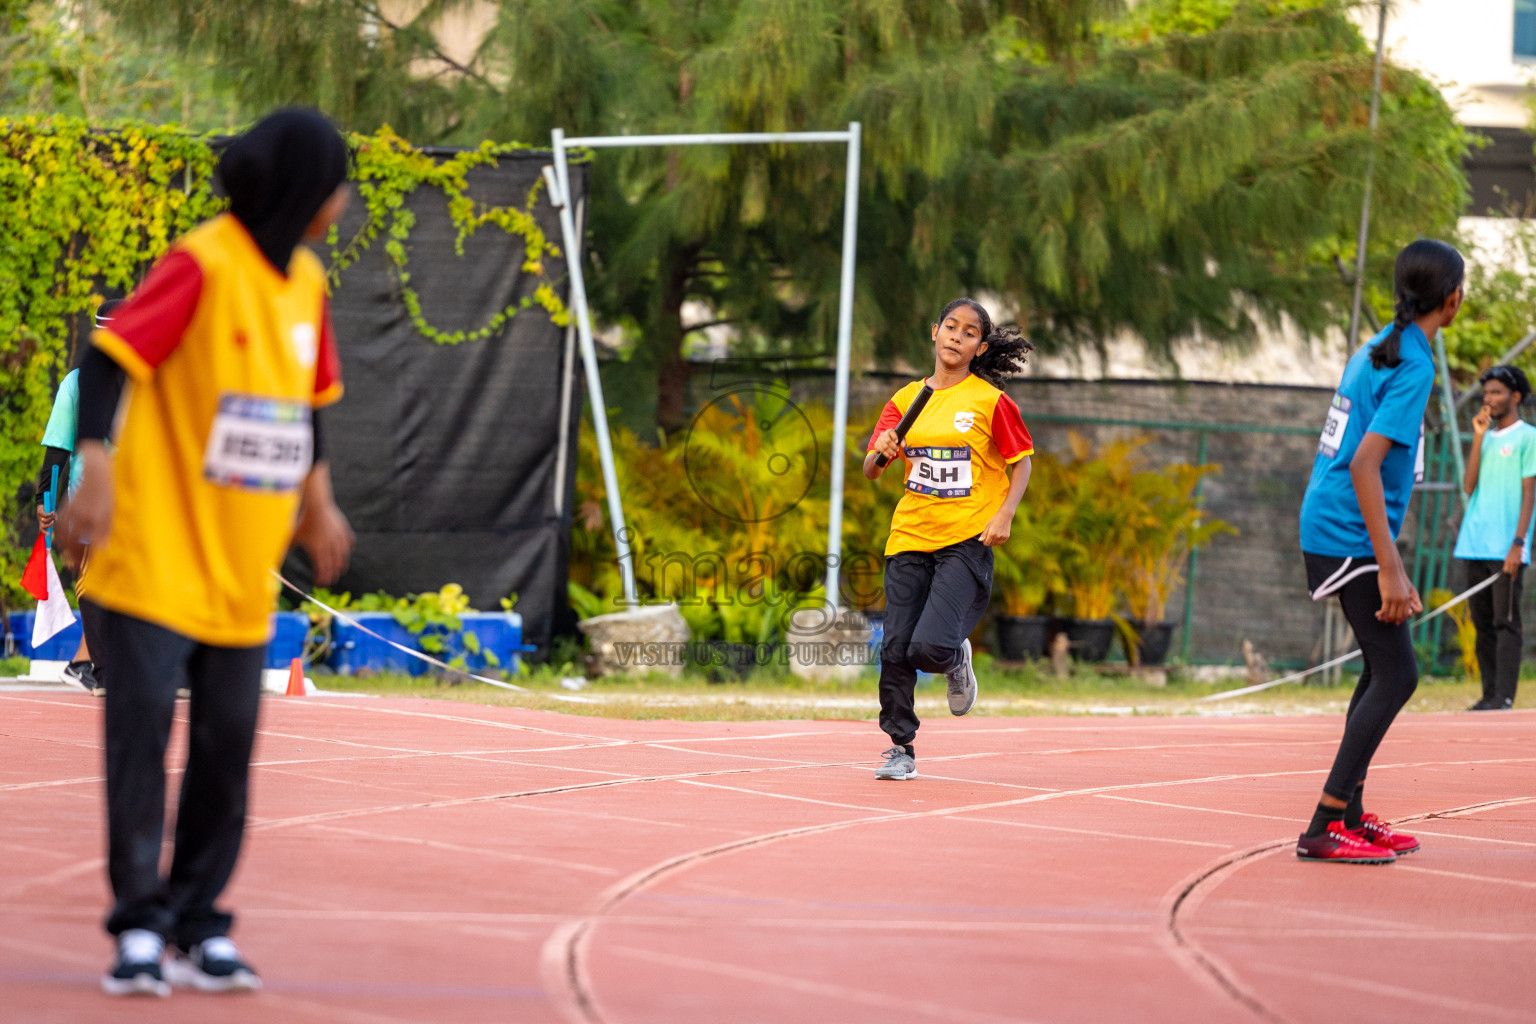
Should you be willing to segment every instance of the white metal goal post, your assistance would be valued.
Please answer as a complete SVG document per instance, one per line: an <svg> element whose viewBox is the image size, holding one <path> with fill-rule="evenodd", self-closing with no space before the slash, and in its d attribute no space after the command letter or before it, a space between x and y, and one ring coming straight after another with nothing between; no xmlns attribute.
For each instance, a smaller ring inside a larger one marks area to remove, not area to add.
<svg viewBox="0 0 1536 1024"><path fill-rule="evenodd" d="M840 278L825 596L831 613L837 612L841 543L851 327L855 264L861 125L851 121L846 131L762 133L737 133L575 137L567 139L562 128L552 131L554 165L544 170L551 203L558 210L570 278L570 291L616 549L623 580L624 602L631 608L638 604L632 555L616 475L581 260L580 239L569 197L568 149L788 143L845 143L847 148L844 218Z"/></svg>

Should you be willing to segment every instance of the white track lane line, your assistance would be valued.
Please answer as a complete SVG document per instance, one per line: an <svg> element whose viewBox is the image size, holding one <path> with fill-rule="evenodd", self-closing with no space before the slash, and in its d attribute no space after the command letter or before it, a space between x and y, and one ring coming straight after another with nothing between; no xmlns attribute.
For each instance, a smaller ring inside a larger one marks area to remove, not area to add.
<svg viewBox="0 0 1536 1024"><path fill-rule="evenodd" d="M1485 884L1503 885L1536 890L1536 881L1490 876L1425 867L1409 863L1393 864L1393 867L1404 871Z"/></svg>
<svg viewBox="0 0 1536 1024"><path fill-rule="evenodd" d="M360 829L328 824L312 826L314 831L370 840L378 843L414 846L491 859L534 864L609 877L619 874L621 869L589 864L563 858L554 858L514 852L502 849L469 846L436 840L375 833Z"/></svg>
<svg viewBox="0 0 1536 1024"><path fill-rule="evenodd" d="M1493 1005L1431 993L1393 984L1369 981L1354 977L1313 970L1288 968L1268 963L1257 963L1250 968L1258 972L1309 981L1319 985L1333 985L1380 998L1395 998L1462 1014L1476 1014L1529 1024L1531 1017L1530 1010L1516 1011ZM1378 1019L1390 1019L1392 1015L1382 1010ZM1367 1016L1376 1017L1374 1012Z"/></svg>
<svg viewBox="0 0 1536 1024"><path fill-rule="evenodd" d="M1111 800L1144 805L1193 811L1203 813L1218 814L1279 821L1297 821L1297 817L1291 816L1271 815L1194 806L1160 801L1155 801L1109 794L1098 794L1098 799Z"/></svg>
<svg viewBox="0 0 1536 1024"><path fill-rule="evenodd" d="M1536 842L1531 842L1498 838L1474 836L1461 834L1427 830L1414 826L1412 834L1416 836L1430 836L1474 842L1516 846L1530 848L1536 848Z"/></svg>
<svg viewBox="0 0 1536 1024"><path fill-rule="evenodd" d="M829 998L887 1010L896 1018L924 1017L967 1024L1033 1024L1029 1018L970 1012L956 1007L919 1000L897 993L874 992L837 984L818 982L758 969L674 955L627 946L612 946L608 952L644 963L716 975L784 991L821 998ZM836 1014L832 1014L821 1019L836 1019Z"/></svg>
<svg viewBox="0 0 1536 1024"><path fill-rule="evenodd" d="M960 816L953 820L1064 833L1137 842L1156 842L1208 848L1231 849L1230 844L1226 843L1191 840L1167 837L1136 835L1107 831L1048 825L1033 823L967 816Z"/></svg>
<svg viewBox="0 0 1536 1024"><path fill-rule="evenodd" d="M878 813L894 814L903 813L889 808L843 803L782 793L755 790L747 788L704 782L692 779L681 779L681 784L745 794L761 797L799 802L844 809L867 811Z"/></svg>
<svg viewBox="0 0 1536 1024"><path fill-rule="evenodd" d="M570 919L550 933L541 952L541 972L550 1001L561 1015L575 1024L604 1021L584 963L594 928L625 899L667 876L713 857L776 842L878 823L904 822L927 818L958 815L1094 794L1240 780L1320 775L1326 772L1326 766L1311 769L1207 776L1105 786L1032 795L1011 800L896 814L887 813L766 833L676 855L634 873L599 896L593 914ZM1224 990L1271 1020L1279 1020L1254 997L1239 987L1223 964L1199 950L1192 954L1216 965ZM1373 771L1448 765L1529 763L1534 757L1447 762L1408 762L1373 766ZM1177 941L1173 950L1175 961L1193 969L1192 974L1210 984L1217 984L1201 960L1185 963L1191 953ZM1279 846L1275 842L1252 848L1257 853ZM1169 935L1166 927L1158 935Z"/></svg>
<svg viewBox="0 0 1536 1024"><path fill-rule="evenodd" d="M1407 931L1393 928L1268 928L1204 926L1190 929L1204 937L1217 937L1243 939L1271 938L1278 939L1375 939L1398 941L1410 935L1414 943L1478 941L1499 944L1525 944L1536 940L1536 932L1497 932L1422 930Z"/></svg>
<svg viewBox="0 0 1536 1024"><path fill-rule="evenodd" d="M1264 1003L1222 959L1204 948L1184 933L1179 918L1181 913L1191 914L1227 880L1244 868L1291 849L1293 840L1286 838L1252 846L1211 862L1181 880L1165 893L1161 903L1165 926L1159 933L1161 943L1172 959L1191 976L1223 992L1261 1018L1274 1024L1282 1024L1286 1020ZM1393 819L1393 824L1457 817L1536 802L1536 797L1491 801ZM1389 766L1373 766L1373 771L1389 768L1418 767L1427 765L1396 764ZM1414 867L1394 864L1393 871L1414 871ZM1493 759L1491 763L1502 764L1521 759ZM1419 872L1446 873L1419 867ZM1459 764L1465 762L1437 762L1433 764Z"/></svg>

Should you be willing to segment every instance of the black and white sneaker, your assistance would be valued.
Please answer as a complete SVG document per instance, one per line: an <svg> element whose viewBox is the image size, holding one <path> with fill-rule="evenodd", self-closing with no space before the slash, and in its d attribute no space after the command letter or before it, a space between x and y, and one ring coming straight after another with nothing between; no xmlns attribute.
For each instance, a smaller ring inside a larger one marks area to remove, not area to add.
<svg viewBox="0 0 1536 1024"><path fill-rule="evenodd" d="M61 673L65 682L77 686L96 697L105 695L105 690L95 675L93 662L88 660L70 662Z"/></svg>
<svg viewBox="0 0 1536 1024"><path fill-rule="evenodd" d="M237 947L229 938L221 936L208 939L193 946L190 951L178 952L166 965L165 977L172 985L195 988L207 992L248 992L258 990L261 986L260 979L251 967L241 959Z"/></svg>
<svg viewBox="0 0 1536 1024"><path fill-rule="evenodd" d="M111 972L102 978L102 988L107 994L117 996L141 995L163 997L170 996L170 987L163 977L160 962L165 946L164 941L160 935L144 929L129 929L118 935L118 957Z"/></svg>

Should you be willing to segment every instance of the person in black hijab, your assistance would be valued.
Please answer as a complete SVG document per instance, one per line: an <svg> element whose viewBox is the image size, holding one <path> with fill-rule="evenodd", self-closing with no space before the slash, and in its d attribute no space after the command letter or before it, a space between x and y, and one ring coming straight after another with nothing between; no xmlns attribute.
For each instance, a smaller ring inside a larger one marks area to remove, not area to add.
<svg viewBox="0 0 1536 1024"><path fill-rule="evenodd" d="M288 108L273 113L235 140L221 153L216 174L230 200L230 211L245 226L271 264L286 275L294 247L298 245L316 215L348 177L348 154L344 140L324 116L308 108Z"/></svg>
<svg viewBox="0 0 1536 1024"><path fill-rule="evenodd" d="M341 397L340 367L330 321L325 266L300 241L322 239L346 203L347 149L338 132L314 110L282 110L230 144L217 169L232 206L176 241L107 325L95 331L81 370L77 439L83 478L61 518L67 556L77 565L85 542L91 544L92 586L85 600L98 627L108 694L104 714L109 879L115 901L105 927L117 941L117 961L101 982L112 995L168 995L172 984L219 992L253 991L261 981L229 937L234 916L217 904L238 860L245 827L249 778L273 599L271 574L294 541L308 553L318 584L329 585L345 568L354 538L334 500L321 436L314 410ZM165 761L179 685L188 688L191 723L169 875L160 871L165 822ZM109 460L103 441L113 427L124 375L132 375L136 389Z"/></svg>

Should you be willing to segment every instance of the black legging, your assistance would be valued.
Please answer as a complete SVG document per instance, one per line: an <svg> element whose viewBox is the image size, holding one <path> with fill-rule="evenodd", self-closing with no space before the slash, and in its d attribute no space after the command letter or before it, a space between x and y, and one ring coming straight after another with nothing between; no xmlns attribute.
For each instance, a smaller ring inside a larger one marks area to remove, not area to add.
<svg viewBox="0 0 1536 1024"><path fill-rule="evenodd" d="M1349 580L1336 594L1362 651L1365 664L1348 707L1343 738L1323 790L1327 795L1348 802L1358 785L1364 782L1369 763L1394 719L1415 692L1418 681L1418 665L1407 623L1392 624L1378 620L1375 615L1382 605L1377 572L1369 571Z"/></svg>

